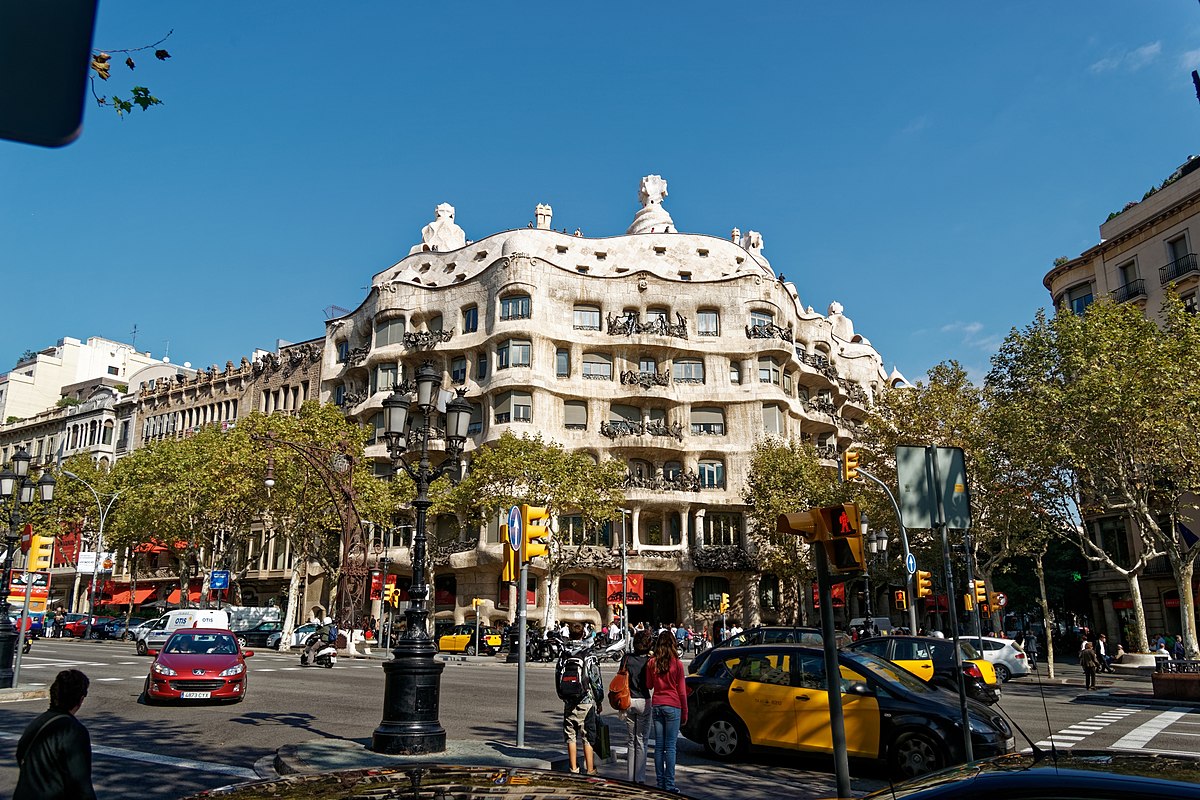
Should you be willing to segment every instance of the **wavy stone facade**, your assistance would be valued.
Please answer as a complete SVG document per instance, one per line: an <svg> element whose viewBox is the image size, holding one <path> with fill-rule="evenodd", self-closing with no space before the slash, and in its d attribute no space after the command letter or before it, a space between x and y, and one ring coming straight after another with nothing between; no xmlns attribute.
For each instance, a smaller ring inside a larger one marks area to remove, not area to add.
<svg viewBox="0 0 1200 800"><path fill-rule="evenodd" d="M753 444L767 434L812 439L831 462L853 440L872 396L900 376L885 373L879 355L833 303L827 316L802 305L795 285L776 274L762 254L762 237L753 231L727 239L678 232L662 205L666 183L652 175L642 182L642 207L627 235L594 239L551 230L549 206L537 206L537 228L506 231L469 243L445 204L408 257L373 277L371 291L358 309L328 323L321 397L381 434L383 401L396 381L410 380L421 362L431 360L444 374L444 388L465 388L475 408L465 455L508 432L541 435L599 458L616 457L628 463L626 516L608 531L585 534L569 515L558 520L559 536L578 545L577 566L559 582L560 618L607 623L613 615L604 595L605 575L619 573L620 538L625 534L630 572L645 574L647 603L631 609L631 619L704 625L716 621L715 597L730 592L734 616L748 625L779 614L777 580L757 574L746 536L742 497ZM496 524L441 545L436 569L437 618L461 621L472 614L471 598L482 598L485 620L513 619L510 597L500 582L503 548ZM394 573L410 570L406 541L387 549ZM380 434L368 451L386 472L387 453ZM536 603L544 610L549 580L541 576Z"/></svg>

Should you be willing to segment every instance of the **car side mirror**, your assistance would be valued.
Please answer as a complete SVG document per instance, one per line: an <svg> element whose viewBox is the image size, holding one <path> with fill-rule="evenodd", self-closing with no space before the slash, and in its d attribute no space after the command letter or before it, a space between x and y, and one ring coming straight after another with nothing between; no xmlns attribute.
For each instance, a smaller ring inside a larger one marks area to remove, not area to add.
<svg viewBox="0 0 1200 800"><path fill-rule="evenodd" d="M152 656L156 656L160 652L159 651L155 649L151 649L147 648L147 654Z"/></svg>
<svg viewBox="0 0 1200 800"><path fill-rule="evenodd" d="M243 652L243 656L249 658L247 657L252 657L256 654L251 650L247 650Z"/></svg>
<svg viewBox="0 0 1200 800"><path fill-rule="evenodd" d="M850 694L860 696L874 696L875 693L867 683L859 681L855 681L847 684L843 690L843 694Z"/></svg>

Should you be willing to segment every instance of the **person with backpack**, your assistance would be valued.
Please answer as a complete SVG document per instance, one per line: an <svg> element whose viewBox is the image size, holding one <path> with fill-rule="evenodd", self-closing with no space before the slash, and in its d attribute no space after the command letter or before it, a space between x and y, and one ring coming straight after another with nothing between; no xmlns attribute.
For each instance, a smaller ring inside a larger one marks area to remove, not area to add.
<svg viewBox="0 0 1200 800"><path fill-rule="evenodd" d="M556 662L555 677L556 693L564 703L563 722L564 737L566 741L570 772L579 774L578 757L578 745L582 740L586 773L593 776L598 774L594 762L594 751L588 727L598 724L597 707L604 697L598 662L589 648L584 647L581 641L582 630L571 630L571 642Z"/></svg>
<svg viewBox="0 0 1200 800"><path fill-rule="evenodd" d="M646 668L647 682L652 694L651 702L655 745L655 760L657 787L668 792L678 793L675 782L676 752L677 739L681 725L686 723L688 710L685 669L677 654L675 637L668 631L663 631L657 638L652 659L648 663Z"/></svg>
<svg viewBox="0 0 1200 800"><path fill-rule="evenodd" d="M638 631L633 640L633 652L625 655L621 668L627 672L629 685L630 705L622 714L627 733L627 782L645 784L647 753L647 741L651 720L651 696L646 673L654 636L648 631Z"/></svg>
<svg viewBox="0 0 1200 800"><path fill-rule="evenodd" d="M91 763L92 755L89 731L76 717L88 693L89 679L81 671L70 669L59 673L51 685L49 710L34 719L25 729L17 744L16 757L19 773L12 800L95 800L96 796L91 779Z"/></svg>

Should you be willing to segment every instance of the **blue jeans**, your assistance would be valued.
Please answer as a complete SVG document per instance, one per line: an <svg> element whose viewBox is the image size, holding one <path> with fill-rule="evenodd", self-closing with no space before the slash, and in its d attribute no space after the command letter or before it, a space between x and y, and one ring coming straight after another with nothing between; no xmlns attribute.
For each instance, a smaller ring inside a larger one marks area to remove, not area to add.
<svg viewBox="0 0 1200 800"><path fill-rule="evenodd" d="M681 709L670 706L654 705L652 714L655 745L655 763L657 787L669 791L675 791L676 746L680 728Z"/></svg>

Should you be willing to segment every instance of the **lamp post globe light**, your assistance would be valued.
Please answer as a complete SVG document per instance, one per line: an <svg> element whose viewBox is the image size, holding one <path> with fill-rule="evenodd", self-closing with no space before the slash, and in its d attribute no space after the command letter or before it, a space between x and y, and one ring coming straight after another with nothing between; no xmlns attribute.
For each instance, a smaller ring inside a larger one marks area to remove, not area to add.
<svg viewBox="0 0 1200 800"><path fill-rule="evenodd" d="M8 529L5 536L6 547L3 576L3 585L0 589L0 688L12 688L14 680L13 664L18 633L12 621L9 599L14 551L20 540L21 528L25 522L20 507L33 503L36 493L44 503L53 500L55 480L48 470L44 470L40 480L35 483L27 476L32 458L24 448L19 448L12 457L10 465L0 472L0 498L6 507L8 516ZM32 588L27 581L26 592Z"/></svg>
<svg viewBox="0 0 1200 800"><path fill-rule="evenodd" d="M457 461L464 448L472 409L461 388L445 407L446 428L444 434L434 427L443 375L428 361L417 370L415 402L399 387L384 402L385 438L394 473L402 469L412 478L417 493L412 503L417 518L412 547L412 577L409 591L410 607L405 611L406 627L392 651L393 659L384 663L385 679L383 720L373 734L372 750L383 753L412 755L443 752L446 746L446 732L439 723L440 678L444 665L435 659L437 649L429 631L429 589L425 570L427 512L432 503L427 495L430 484L444 475L458 481ZM437 467L430 462L429 440L445 437L445 457Z"/></svg>

